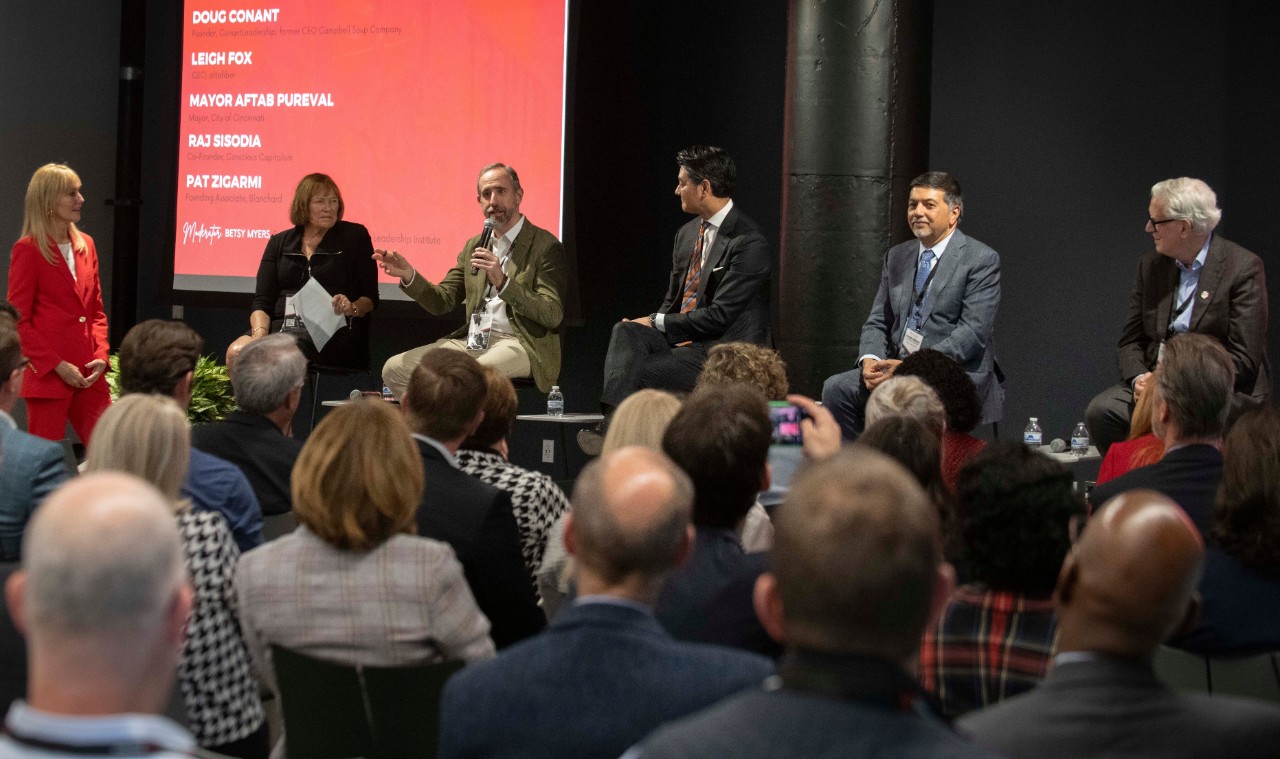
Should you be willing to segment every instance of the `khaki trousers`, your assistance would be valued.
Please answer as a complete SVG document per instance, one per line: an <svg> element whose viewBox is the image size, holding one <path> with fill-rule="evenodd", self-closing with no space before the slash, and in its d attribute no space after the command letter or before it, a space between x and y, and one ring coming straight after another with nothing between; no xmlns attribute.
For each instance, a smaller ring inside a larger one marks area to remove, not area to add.
<svg viewBox="0 0 1280 759"><path fill-rule="evenodd" d="M391 357L384 365L382 373L384 384L398 398L402 397L413 370L427 352L436 349L448 349L469 353L483 366L491 366L509 378L526 378L531 376L531 366L526 350L516 337L507 335L492 335L490 347L483 351L471 351L467 349L465 339L445 338Z"/></svg>

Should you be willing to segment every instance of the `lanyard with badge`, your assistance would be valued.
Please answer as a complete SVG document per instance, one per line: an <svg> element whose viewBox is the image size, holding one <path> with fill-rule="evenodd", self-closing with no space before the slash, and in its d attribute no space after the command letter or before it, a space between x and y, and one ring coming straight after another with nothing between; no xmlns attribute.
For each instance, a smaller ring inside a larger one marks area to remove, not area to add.
<svg viewBox="0 0 1280 759"><path fill-rule="evenodd" d="M909 326L905 329L901 344L903 358L920 350L923 342L923 334L917 329L921 326L917 321L915 330ZM922 304L931 283L939 267L938 261L936 259L919 291L913 292L912 304L909 310L909 317L913 316L922 310Z"/></svg>
<svg viewBox="0 0 1280 759"><path fill-rule="evenodd" d="M1165 345L1168 339L1172 338L1176 333L1173 326L1181 315L1186 311L1194 299L1195 293L1194 288L1183 301L1172 312L1167 327L1164 339L1160 342L1158 346L1156 362L1158 366L1162 361Z"/></svg>
<svg viewBox="0 0 1280 759"><path fill-rule="evenodd" d="M472 313L468 329L467 350L482 351L489 349L492 331L493 315L489 308L489 304L497 295L496 288L486 277L486 286L485 293L477 309ZM509 243L503 256L499 258L499 268L505 271L505 265L509 257L511 247Z"/></svg>

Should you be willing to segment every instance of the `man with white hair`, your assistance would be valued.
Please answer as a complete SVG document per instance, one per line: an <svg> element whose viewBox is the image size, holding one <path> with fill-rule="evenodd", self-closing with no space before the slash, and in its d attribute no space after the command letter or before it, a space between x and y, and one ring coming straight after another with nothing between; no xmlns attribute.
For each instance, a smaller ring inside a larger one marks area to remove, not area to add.
<svg viewBox="0 0 1280 759"><path fill-rule="evenodd" d="M195 755L195 742L185 729L160 716L171 694L192 601L176 522L161 493L132 475L112 472L81 476L54 492L37 512L25 536L22 568L5 583L6 598L15 624L26 636L29 655L29 698L11 706L0 741L0 757L147 756L163 758Z"/></svg>
<svg viewBox="0 0 1280 759"><path fill-rule="evenodd" d="M1126 321L1116 351L1122 382L1103 391L1091 400L1085 415L1090 433L1102 453L1114 442L1126 439L1135 398L1147 389L1151 373L1159 361L1163 342L1177 333L1192 332L1207 335L1221 342L1235 363L1235 382L1231 418L1244 409L1267 402L1270 388L1268 359L1266 355L1268 312L1264 265L1258 256L1214 233L1222 215L1214 191L1202 180L1182 177L1161 181L1152 187L1146 231L1151 233L1156 250L1142 255Z"/></svg>
<svg viewBox="0 0 1280 759"><path fill-rule="evenodd" d="M302 387L305 382L307 360L291 335L277 334L255 340L241 349L230 376L238 407L221 421L196 427L192 434L193 447L231 463L241 470L251 485L265 516L287 513L292 509L290 483L291 471L302 449L302 443L292 436L292 420L299 407Z"/></svg>

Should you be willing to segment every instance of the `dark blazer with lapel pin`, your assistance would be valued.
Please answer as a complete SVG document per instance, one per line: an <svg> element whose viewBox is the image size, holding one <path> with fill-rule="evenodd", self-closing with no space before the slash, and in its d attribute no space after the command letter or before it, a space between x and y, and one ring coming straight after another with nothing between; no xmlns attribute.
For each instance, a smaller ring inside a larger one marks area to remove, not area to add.
<svg viewBox="0 0 1280 759"><path fill-rule="evenodd" d="M1263 263L1258 256L1214 233L1192 304L1190 331L1218 339L1233 358L1236 372L1235 393L1250 398L1252 405L1267 401L1270 388L1267 352L1268 302ZM1117 360L1122 378L1127 385L1137 376L1155 367L1159 346L1166 334L1180 279L1179 269L1174 259L1151 250L1141 257L1125 326L1117 346Z"/></svg>
<svg viewBox="0 0 1280 759"><path fill-rule="evenodd" d="M994 343L994 326L1001 295L999 255L990 247L956 229L937 263L937 270L923 303L922 347L939 351L959 363L974 381L983 404L982 424L1001 419L1004 392L996 376L996 353ZM861 334L858 356L871 355L883 358L901 358L901 341L910 312L920 243L913 239L888 249L886 254L879 287Z"/></svg>
<svg viewBox="0 0 1280 759"><path fill-rule="evenodd" d="M696 343L742 341L767 345L770 334L770 299L771 259L766 240L754 222L742 214L735 203L717 232L703 267L694 310L684 314L679 313L684 284L702 219L695 217L679 229L675 237L672 268L668 291L658 312L664 314L664 327L668 341L674 344L690 340Z"/></svg>
<svg viewBox="0 0 1280 759"><path fill-rule="evenodd" d="M453 548L478 606L490 621L492 638L496 647L501 648L536 633L546 626L546 618L538 606L523 558L519 533L509 493L482 482L451 465L435 447L421 440L415 439L424 464L426 487L417 514L418 534L447 543Z"/></svg>

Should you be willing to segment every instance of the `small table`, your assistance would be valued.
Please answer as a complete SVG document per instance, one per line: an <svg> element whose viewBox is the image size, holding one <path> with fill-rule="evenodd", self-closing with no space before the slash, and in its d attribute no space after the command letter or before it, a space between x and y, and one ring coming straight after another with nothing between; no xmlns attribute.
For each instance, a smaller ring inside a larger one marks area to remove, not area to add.
<svg viewBox="0 0 1280 759"><path fill-rule="evenodd" d="M1053 452L1050 445L1041 445L1038 450L1043 454L1055 460L1068 465L1080 462L1093 461L1101 461L1101 456L1096 446L1091 445L1086 454L1077 456L1069 450L1061 452Z"/></svg>
<svg viewBox="0 0 1280 759"><path fill-rule="evenodd" d="M600 423L605 417L599 413L568 413L561 415L544 414L524 414L516 416L519 421L556 424L560 426L560 437L562 446L561 457L565 479L570 479L571 475L568 457L569 441L568 431L570 426L576 426L583 427Z"/></svg>

